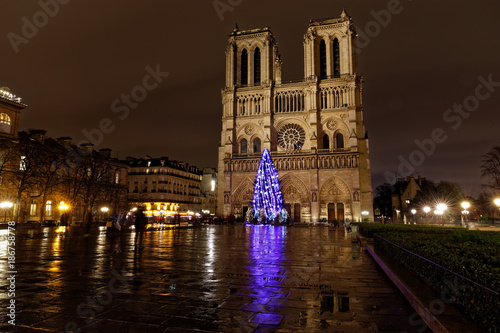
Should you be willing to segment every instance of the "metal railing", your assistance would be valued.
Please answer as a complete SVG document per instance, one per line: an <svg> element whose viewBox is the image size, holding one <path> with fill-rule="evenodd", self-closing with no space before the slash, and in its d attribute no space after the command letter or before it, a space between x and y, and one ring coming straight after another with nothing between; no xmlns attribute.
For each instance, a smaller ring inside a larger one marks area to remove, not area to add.
<svg viewBox="0 0 500 333"><path fill-rule="evenodd" d="M377 234L373 234L375 250L382 252L403 264L407 269L421 277L433 289L442 297L445 295L447 300L456 304L467 314L481 325L488 323L493 326L492 332L500 331L500 325L498 319L500 316L500 296L498 292L471 279L455 272L441 265L411 251Z"/></svg>

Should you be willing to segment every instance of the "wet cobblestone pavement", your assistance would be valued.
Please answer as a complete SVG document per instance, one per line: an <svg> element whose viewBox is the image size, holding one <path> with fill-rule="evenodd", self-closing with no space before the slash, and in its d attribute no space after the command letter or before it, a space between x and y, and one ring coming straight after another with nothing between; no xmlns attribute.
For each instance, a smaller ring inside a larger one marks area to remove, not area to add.
<svg viewBox="0 0 500 333"><path fill-rule="evenodd" d="M357 332L416 332L418 327L410 324L413 311L402 299L371 258L351 240L351 235L346 234L343 228L251 226L233 226L205 226L193 229L152 231L137 239L134 231L125 232L120 237L110 237L96 229L90 237L75 236L72 230L16 240L16 327L9 325L6 310L8 303L7 262L1 261L1 332L62 332L66 331L85 332ZM1 258L6 258L6 241L0 241Z"/></svg>

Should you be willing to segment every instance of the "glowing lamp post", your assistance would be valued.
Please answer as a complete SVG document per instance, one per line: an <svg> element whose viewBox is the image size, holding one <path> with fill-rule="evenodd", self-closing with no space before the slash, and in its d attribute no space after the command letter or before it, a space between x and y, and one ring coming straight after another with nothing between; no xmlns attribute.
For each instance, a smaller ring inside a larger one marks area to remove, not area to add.
<svg viewBox="0 0 500 333"><path fill-rule="evenodd" d="M496 206L500 209L500 198L495 198L494 201L493 201Z"/></svg>
<svg viewBox="0 0 500 333"><path fill-rule="evenodd" d="M411 212L413 214L413 218L414 224L416 223L415 219L415 215L417 211L416 209L412 209Z"/></svg>
<svg viewBox="0 0 500 333"><path fill-rule="evenodd" d="M470 206L471 205L467 202L462 202L461 205L464 210L460 213L462 213L462 222L468 223L467 222L467 216L469 213L468 209Z"/></svg>
<svg viewBox="0 0 500 333"><path fill-rule="evenodd" d="M67 222L67 216L65 215L66 211L69 209L69 206L62 201L58 207L60 211L61 220L61 224L64 226L66 226Z"/></svg>
<svg viewBox="0 0 500 333"><path fill-rule="evenodd" d="M436 211L434 212L437 216L441 217L441 221L442 225L444 225L444 221L443 216L444 212L447 210L447 206L445 204L441 203L436 205Z"/></svg>
<svg viewBox="0 0 500 333"><path fill-rule="evenodd" d="M4 209L4 222L7 222L6 215L7 217L7 211L8 209L13 207L13 203L7 201L3 201L5 202L0 203L0 208Z"/></svg>
<svg viewBox="0 0 500 333"><path fill-rule="evenodd" d="M425 212L426 219L428 219L428 214L431 210L432 209L428 206L426 206L423 208L424 214Z"/></svg>
<svg viewBox="0 0 500 333"><path fill-rule="evenodd" d="M106 215L109 210L109 208L107 207L103 207L99 210L101 210L103 218L105 218Z"/></svg>

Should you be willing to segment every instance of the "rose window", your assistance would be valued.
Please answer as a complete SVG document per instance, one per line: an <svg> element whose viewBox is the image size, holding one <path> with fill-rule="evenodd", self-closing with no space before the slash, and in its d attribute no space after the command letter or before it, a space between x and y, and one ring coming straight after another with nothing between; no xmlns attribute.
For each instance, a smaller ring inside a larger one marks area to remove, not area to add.
<svg viewBox="0 0 500 333"><path fill-rule="evenodd" d="M305 133L304 129L300 126L296 124L287 124L280 129L278 133L278 142L281 147L286 150L296 150L301 149L304 143L305 139Z"/></svg>

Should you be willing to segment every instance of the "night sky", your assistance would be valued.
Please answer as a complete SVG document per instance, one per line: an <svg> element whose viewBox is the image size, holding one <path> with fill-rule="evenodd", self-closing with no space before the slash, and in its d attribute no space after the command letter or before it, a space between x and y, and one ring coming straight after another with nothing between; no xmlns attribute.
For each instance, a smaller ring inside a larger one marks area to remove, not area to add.
<svg viewBox="0 0 500 333"><path fill-rule="evenodd" d="M212 1L127 1L61 0L57 13L45 21L38 1L5 1L1 3L0 86L7 86L29 106L21 114L21 130L32 128L45 129L50 137L70 136L77 142L85 140L82 131L96 129L103 118L111 119L110 128L97 148L111 148L117 157L168 156L172 159L183 160L200 167L216 167L222 112L220 91L224 84L227 36L237 22L241 30L270 26L278 42L283 62L283 80L300 80L303 76L303 37L310 19L339 16L344 6L353 19L360 35L359 73L364 75L364 96L365 124L369 133L373 188L387 180L383 173L397 171L401 158L417 157L415 140L430 139L435 128L442 128L441 139L434 152L424 158L413 173L435 180L448 180L460 183L467 195L481 192L480 164L482 156L500 142L498 131L499 123L500 87L482 88L481 93L489 96L474 106L474 96L481 77L500 83L500 19L500 1L444 1L402 0L387 25L375 24L374 12L385 10L395 1L284 0L280 1L232 0L231 11L224 12L221 20ZM128 113L112 111L112 103L143 83L148 67L169 73L158 86L147 93L147 97ZM475 108L466 119L446 111L467 100ZM23 27L35 17L39 20L39 29L21 42L14 35L23 38ZM13 47L14 38L19 44Z"/></svg>

